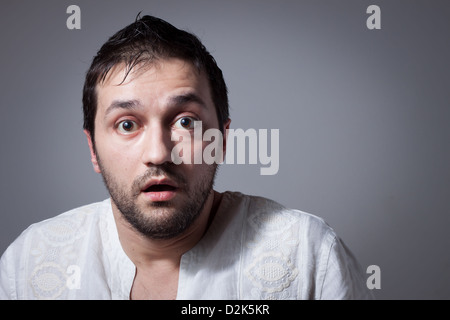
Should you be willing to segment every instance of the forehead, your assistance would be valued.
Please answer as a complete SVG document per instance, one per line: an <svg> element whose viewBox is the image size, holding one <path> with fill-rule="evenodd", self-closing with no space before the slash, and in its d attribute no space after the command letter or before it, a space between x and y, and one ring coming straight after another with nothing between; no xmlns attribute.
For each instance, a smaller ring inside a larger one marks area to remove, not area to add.
<svg viewBox="0 0 450 320"><path fill-rule="evenodd" d="M190 63L179 59L165 59L156 61L143 65L134 66L129 72L125 64L118 64L111 69L104 81L97 85L98 112L105 112L108 107L113 101L120 100L139 100L146 104L151 105L155 103L162 105L174 95L185 94L194 94L200 97L204 101L206 105L214 109L208 82L206 75L195 67Z"/></svg>

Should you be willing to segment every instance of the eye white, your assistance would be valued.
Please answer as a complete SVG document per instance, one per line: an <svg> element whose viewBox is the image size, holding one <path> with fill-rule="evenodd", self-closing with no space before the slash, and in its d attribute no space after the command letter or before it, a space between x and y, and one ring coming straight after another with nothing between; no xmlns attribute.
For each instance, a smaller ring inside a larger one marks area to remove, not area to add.
<svg viewBox="0 0 450 320"><path fill-rule="evenodd" d="M196 125L196 123L195 123L197 120L191 117L182 117L175 122L175 127L182 129L194 129Z"/></svg>

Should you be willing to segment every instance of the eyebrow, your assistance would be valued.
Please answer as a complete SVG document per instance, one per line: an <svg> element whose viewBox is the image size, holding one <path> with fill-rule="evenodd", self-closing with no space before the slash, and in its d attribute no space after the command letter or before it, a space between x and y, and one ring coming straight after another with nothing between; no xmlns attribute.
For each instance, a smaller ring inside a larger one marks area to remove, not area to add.
<svg viewBox="0 0 450 320"><path fill-rule="evenodd" d="M189 103L195 103L200 105L201 107L206 108L206 104L205 103L197 94L193 93L185 93L187 94L182 94L173 96L169 98L169 106L180 107Z"/></svg>
<svg viewBox="0 0 450 320"><path fill-rule="evenodd" d="M168 102L168 107L180 107L189 103L195 103L206 109L207 108L205 103L197 94L193 93L188 93L184 94L176 95L169 97ZM114 100L108 107L105 112L105 117L106 117L115 110L118 109L135 110L142 107L142 103L138 100Z"/></svg>
<svg viewBox="0 0 450 320"><path fill-rule="evenodd" d="M112 112L117 109L123 109L132 110L142 106L139 100L114 100L106 110L105 113L105 117Z"/></svg>

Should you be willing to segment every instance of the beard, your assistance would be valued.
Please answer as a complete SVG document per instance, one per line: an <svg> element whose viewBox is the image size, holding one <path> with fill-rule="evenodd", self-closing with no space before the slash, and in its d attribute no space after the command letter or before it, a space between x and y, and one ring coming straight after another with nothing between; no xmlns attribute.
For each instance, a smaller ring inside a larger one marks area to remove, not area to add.
<svg viewBox="0 0 450 320"><path fill-rule="evenodd" d="M213 189L214 182L217 171L218 165L214 164L206 166L207 169L202 172L201 176L196 176L195 182L189 184L183 174L179 172L176 165L172 163L165 163L162 165L149 167L145 173L134 180L132 185L131 190L125 190L102 164L97 154L98 162L105 185L108 190L112 200L127 222L136 230L147 238L157 240L170 239L180 235L191 226L201 213L208 198ZM177 183L178 187L177 192L183 192L185 197L177 197L171 201L151 202L139 206L137 199L144 184L153 177L166 177Z"/></svg>

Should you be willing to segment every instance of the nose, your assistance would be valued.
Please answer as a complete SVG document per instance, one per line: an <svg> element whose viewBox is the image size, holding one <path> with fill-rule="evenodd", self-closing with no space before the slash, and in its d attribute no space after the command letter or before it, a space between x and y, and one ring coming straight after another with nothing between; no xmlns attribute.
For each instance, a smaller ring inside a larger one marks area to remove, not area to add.
<svg viewBox="0 0 450 320"><path fill-rule="evenodd" d="M173 147L173 143L170 137L170 131L159 125L155 125L147 128L144 135L142 135L142 161L146 166L157 165L161 165L167 162L171 162L171 151Z"/></svg>

